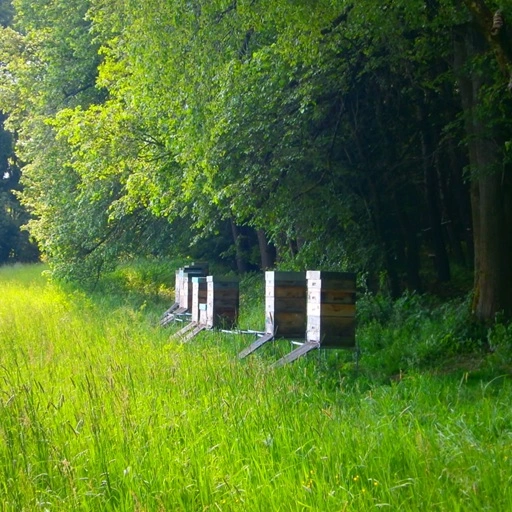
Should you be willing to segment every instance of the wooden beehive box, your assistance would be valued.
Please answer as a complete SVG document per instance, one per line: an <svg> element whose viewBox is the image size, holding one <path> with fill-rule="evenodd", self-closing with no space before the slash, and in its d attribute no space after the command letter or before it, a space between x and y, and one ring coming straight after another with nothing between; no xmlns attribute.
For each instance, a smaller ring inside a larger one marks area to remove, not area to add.
<svg viewBox="0 0 512 512"><path fill-rule="evenodd" d="M204 321L205 322L201 322L201 305L206 305L207 301L207 281L206 277L192 277L192 303L191 318L192 322L201 323L206 323L206 319L203 313ZM206 307L202 309L206 312Z"/></svg>
<svg viewBox="0 0 512 512"><path fill-rule="evenodd" d="M356 291L356 275L352 273L335 272L307 271L308 290L307 305L307 328L306 341L319 343L322 348L351 348L355 346L355 313Z"/></svg>
<svg viewBox="0 0 512 512"><path fill-rule="evenodd" d="M207 276L207 298L206 323L209 328L221 326L231 326L236 323L238 317L239 303L239 283L237 278L229 277Z"/></svg>
<svg viewBox="0 0 512 512"><path fill-rule="evenodd" d="M179 298L176 302L179 302L180 307L186 310L190 310L192 306L193 293L192 280L195 277L206 277L207 267L190 265L182 268L180 268L176 276L176 288L175 286L177 300Z"/></svg>
<svg viewBox="0 0 512 512"><path fill-rule="evenodd" d="M267 271L265 274L265 331L268 333L274 333L276 337L297 337L304 338L306 331L307 285L306 272L287 272Z"/></svg>

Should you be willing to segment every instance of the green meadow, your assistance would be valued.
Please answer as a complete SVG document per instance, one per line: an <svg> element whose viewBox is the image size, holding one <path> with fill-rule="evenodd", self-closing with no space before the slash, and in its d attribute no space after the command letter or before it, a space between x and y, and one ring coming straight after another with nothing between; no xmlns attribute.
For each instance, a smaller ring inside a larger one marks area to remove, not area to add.
<svg viewBox="0 0 512 512"><path fill-rule="evenodd" d="M512 511L512 385L503 355L511 334L505 326L488 335L498 345L491 356L452 354L451 367L442 356L448 343L463 345L448 332L442 333L443 321L455 322L458 305L441 318L418 314L421 305L401 322L405 332L370 319L371 306L361 304L368 321L360 327L362 358L357 366L352 352L318 351L290 365L272 370L271 363L290 348L289 341L278 341L239 362L236 353L252 341L251 336L207 331L185 345L169 337L178 327L160 328L157 319L171 302L172 291L168 286L175 269L155 280L134 271L125 271L89 292L51 282L40 265L0 268L0 511L364 511ZM241 326L260 329L263 321L259 280L254 276L242 282ZM412 353L416 336L421 350Z"/></svg>

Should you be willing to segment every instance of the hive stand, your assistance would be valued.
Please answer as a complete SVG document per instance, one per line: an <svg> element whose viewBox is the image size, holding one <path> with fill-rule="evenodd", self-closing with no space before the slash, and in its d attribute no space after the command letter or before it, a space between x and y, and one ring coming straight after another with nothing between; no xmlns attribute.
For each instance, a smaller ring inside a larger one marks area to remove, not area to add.
<svg viewBox="0 0 512 512"><path fill-rule="evenodd" d="M293 361L313 350L318 348L351 349L356 347L355 333L356 277L355 273L312 271L307 271L307 319L306 342L276 362L273 366L278 367Z"/></svg>
<svg viewBox="0 0 512 512"><path fill-rule="evenodd" d="M165 326L176 320L181 315L187 313L192 306L192 286L191 282L194 277L206 276L208 272L208 263L192 263L191 265L181 268L176 271L175 282L175 302L163 315L160 321L160 326Z"/></svg>
<svg viewBox="0 0 512 512"><path fill-rule="evenodd" d="M265 333L254 341L251 345L239 353L238 358L244 358L268 342L276 338L299 338L304 339L306 330L307 285L306 272L286 272L266 271L265 276Z"/></svg>

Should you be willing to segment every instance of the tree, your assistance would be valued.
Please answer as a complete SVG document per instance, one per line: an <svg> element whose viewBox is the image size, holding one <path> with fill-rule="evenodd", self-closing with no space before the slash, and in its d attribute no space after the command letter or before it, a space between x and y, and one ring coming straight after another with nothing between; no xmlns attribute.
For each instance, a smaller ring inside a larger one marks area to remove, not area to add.
<svg viewBox="0 0 512 512"><path fill-rule="evenodd" d="M497 11L494 18L488 1L464 1L471 15L471 20L458 29L455 44L455 61L459 76L460 95L465 117L472 185L471 193L475 244L475 283L473 307L476 318L488 322L494 320L496 314L502 312L509 319L512 315L512 298L510 291L512 284L512 271L510 264L512 257L512 179L509 153L510 113L512 105L510 94L507 90L512 66L512 30L504 23L502 13Z"/></svg>
<svg viewBox="0 0 512 512"><path fill-rule="evenodd" d="M16 165L11 134L2 128L5 116L1 115L0 120L0 264L16 262L24 262L37 261L39 254L36 246L29 241L28 232L21 229L29 219L28 214L18 201L17 194L21 189L19 182L20 176L20 168Z"/></svg>
<svg viewBox="0 0 512 512"><path fill-rule="evenodd" d="M71 17L68 3L16 0L15 30L3 30L2 106L10 106L10 124L17 129L24 160L25 202L37 216L30 226L56 265L78 267L88 261L97 269L112 259L131 253L158 230L163 235L144 245L160 252L165 242L182 245L185 238L207 240L232 231L240 269L258 244L268 258L268 241L275 245L280 266L291 268L350 268L387 278L392 295L449 280L452 262L472 253L468 192L462 172L469 161L475 246L475 315L487 321L499 310L510 313L508 258L512 243L506 227L509 219L509 98L503 93L510 74L509 32L498 16L494 21L487 2L439 0L399 0L395 2L324 0L309 2L255 0L125 1L74 0ZM428 273L427 259L434 262L434 274Z"/></svg>
<svg viewBox="0 0 512 512"><path fill-rule="evenodd" d="M15 162L13 150L13 140L11 135L4 127L6 116L0 113L0 264L8 262L21 261L32 261L37 259L38 255L37 249L29 242L27 232L22 232L21 227L28 220L28 216L20 204L15 193L20 190L19 180L20 176L19 169ZM10 25L12 21L13 10L11 2L3 0L0 4L0 26L4 28Z"/></svg>

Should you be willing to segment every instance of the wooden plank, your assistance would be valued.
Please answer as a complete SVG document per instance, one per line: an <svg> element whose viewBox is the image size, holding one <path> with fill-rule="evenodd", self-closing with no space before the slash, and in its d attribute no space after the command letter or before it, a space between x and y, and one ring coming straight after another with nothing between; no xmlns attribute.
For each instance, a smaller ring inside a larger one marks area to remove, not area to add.
<svg viewBox="0 0 512 512"><path fill-rule="evenodd" d="M327 290L333 290L349 292L356 292L356 273L340 272L308 271L307 272L308 286L308 291L319 290L323 292Z"/></svg>
<svg viewBox="0 0 512 512"><path fill-rule="evenodd" d="M206 304L206 309L212 311L212 313L222 311L236 311L238 304L238 297L231 297L227 298L223 297L220 299L215 298L214 300L209 300Z"/></svg>
<svg viewBox="0 0 512 512"><path fill-rule="evenodd" d="M271 366L276 368L292 362L296 360L311 351L320 347L320 344L315 342L306 342L298 347L288 354L280 359Z"/></svg>
<svg viewBox="0 0 512 512"><path fill-rule="evenodd" d="M306 310L306 301L304 297L299 299L295 298L286 298L266 297L265 304L265 312L301 312L304 314Z"/></svg>
<svg viewBox="0 0 512 512"><path fill-rule="evenodd" d="M215 283L215 284L220 286L224 284L237 284L238 286L239 280L237 277L227 276L213 276L209 275L211 276L207 276L207 282L211 283Z"/></svg>
<svg viewBox="0 0 512 512"><path fill-rule="evenodd" d="M290 282L305 282L307 278L306 277L306 272L300 271L265 271L265 280L268 281L285 283Z"/></svg>
<svg viewBox="0 0 512 512"><path fill-rule="evenodd" d="M265 297L295 297L300 298L305 296L307 292L306 272L285 272L267 271L265 274Z"/></svg>
<svg viewBox="0 0 512 512"><path fill-rule="evenodd" d="M207 325L207 315L206 304L200 304L199 313L199 323L202 324ZM201 306L205 306L203 310L201 307Z"/></svg>
<svg viewBox="0 0 512 512"><path fill-rule="evenodd" d="M239 353L238 356L240 359L244 358L255 351L266 343L272 340L274 337L273 333L267 333L256 340L248 347Z"/></svg>
<svg viewBox="0 0 512 512"><path fill-rule="evenodd" d="M215 327L219 324L227 323L231 325L235 323L238 315L239 301L239 282L237 278L229 277L207 276L207 311L206 309L207 323L208 327Z"/></svg>
<svg viewBox="0 0 512 512"><path fill-rule="evenodd" d="M175 271L175 285L174 289L175 293L175 302L179 304L180 300L180 294L182 286L181 283L181 279L182 281L180 270Z"/></svg>
<svg viewBox="0 0 512 512"><path fill-rule="evenodd" d="M318 304L314 304L308 303L307 308L307 316L344 317L355 317L356 309L355 304L324 303Z"/></svg>
<svg viewBox="0 0 512 512"><path fill-rule="evenodd" d="M267 332L274 332L275 335L281 337L294 337L298 336L304 338L305 334L307 295L307 284L305 272L283 272L267 271L265 274L265 308L266 318L265 323Z"/></svg>
<svg viewBox="0 0 512 512"><path fill-rule="evenodd" d="M354 292L342 290L333 290L313 289L309 289L307 296L308 303L329 303L352 304L356 304L356 293Z"/></svg>
<svg viewBox="0 0 512 512"><path fill-rule="evenodd" d="M322 347L334 347L339 346L344 348L355 345L355 319L347 317L330 317L308 316L306 341L322 343Z"/></svg>
<svg viewBox="0 0 512 512"><path fill-rule="evenodd" d="M181 341L182 343L186 343L196 336L201 332L206 329L207 329L207 326L203 324L198 324L194 329L183 337L182 337Z"/></svg>
<svg viewBox="0 0 512 512"><path fill-rule="evenodd" d="M356 284L355 280L344 279L340 279L336 280L327 281L323 280L308 280L308 291L317 290L323 291L330 290L336 290L355 293L356 289Z"/></svg>
<svg viewBox="0 0 512 512"><path fill-rule="evenodd" d="M330 316L315 316L309 315L307 321L307 326L308 330L313 329L331 332L335 332L337 330L342 330L354 327L355 325L355 319L350 317Z"/></svg>
<svg viewBox="0 0 512 512"><path fill-rule="evenodd" d="M213 288L212 290L208 289L209 292L207 296L207 302L213 301L218 302L224 299L228 301L239 298L239 289L221 289Z"/></svg>
<svg viewBox="0 0 512 512"><path fill-rule="evenodd" d="M175 302L171 307L166 310L162 316L162 320L169 315L179 308L179 302Z"/></svg>
<svg viewBox="0 0 512 512"><path fill-rule="evenodd" d="M266 288L265 293L266 298L270 297L281 298L294 298L301 299L305 300L307 296L307 287L305 284L300 286L286 286L270 287Z"/></svg>
<svg viewBox="0 0 512 512"><path fill-rule="evenodd" d="M265 330L268 332L274 332L276 337L283 338L289 337L290 338L294 337L305 338L307 320L304 313L284 312L280 312L271 316L267 311L265 325Z"/></svg>
<svg viewBox="0 0 512 512"><path fill-rule="evenodd" d="M207 286L206 277L192 277L192 305L191 309L192 319L193 322L199 322L199 304L205 301L207 297Z"/></svg>
<svg viewBox="0 0 512 512"><path fill-rule="evenodd" d="M186 312L188 310L185 308L179 307L179 308L175 310L172 314L169 315L160 322L160 326L165 326L174 321L178 315L180 315Z"/></svg>
<svg viewBox="0 0 512 512"><path fill-rule="evenodd" d="M198 324L195 322L191 322L175 333L171 336L171 339L179 339L186 335L189 331L193 330Z"/></svg>
<svg viewBox="0 0 512 512"><path fill-rule="evenodd" d="M189 285L188 274L182 272L181 279L180 302L180 307L185 309L186 311L189 307Z"/></svg>
<svg viewBox="0 0 512 512"><path fill-rule="evenodd" d="M191 264L186 266L182 268L183 271L189 273L195 273L199 276L207 276L209 272L209 266L208 262L192 262Z"/></svg>
<svg viewBox="0 0 512 512"><path fill-rule="evenodd" d="M352 272L325 271L324 271L306 271L306 278L309 282L309 280L335 281L341 280L356 281L356 273Z"/></svg>
<svg viewBox="0 0 512 512"><path fill-rule="evenodd" d="M350 348L355 346L356 282L356 273L308 271L308 296L306 341L320 343L322 348Z"/></svg>

